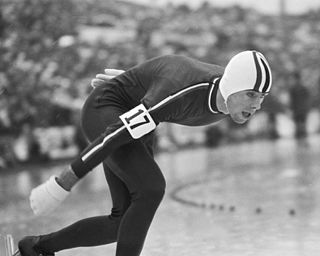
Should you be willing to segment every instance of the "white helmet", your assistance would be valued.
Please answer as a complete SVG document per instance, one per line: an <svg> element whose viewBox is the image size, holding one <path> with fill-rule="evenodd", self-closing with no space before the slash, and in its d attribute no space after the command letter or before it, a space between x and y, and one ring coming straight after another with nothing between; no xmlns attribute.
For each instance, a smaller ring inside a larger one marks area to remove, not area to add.
<svg viewBox="0 0 320 256"><path fill-rule="evenodd" d="M272 76L270 68L268 63L266 59L260 52L247 50L239 53L232 57L225 69L225 71L221 79L219 88L224 99L226 101L229 96L234 93L244 90L253 90L259 92L266 93L270 91L272 82Z"/></svg>

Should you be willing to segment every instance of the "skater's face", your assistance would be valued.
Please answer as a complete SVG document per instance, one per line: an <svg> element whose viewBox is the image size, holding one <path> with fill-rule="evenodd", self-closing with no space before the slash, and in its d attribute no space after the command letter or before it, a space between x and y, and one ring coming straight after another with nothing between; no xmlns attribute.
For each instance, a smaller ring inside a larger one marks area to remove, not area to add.
<svg viewBox="0 0 320 256"><path fill-rule="evenodd" d="M255 112L261 108L261 105L264 99L267 94L266 93L262 93L251 90L244 90L230 95L227 99L226 103L230 116L234 122L241 124L242 124L249 120L255 113Z"/></svg>

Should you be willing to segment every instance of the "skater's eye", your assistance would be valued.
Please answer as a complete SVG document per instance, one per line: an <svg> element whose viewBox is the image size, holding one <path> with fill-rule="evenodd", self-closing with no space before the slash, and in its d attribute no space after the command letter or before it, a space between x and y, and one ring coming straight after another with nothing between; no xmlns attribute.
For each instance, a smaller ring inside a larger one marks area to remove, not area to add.
<svg viewBox="0 0 320 256"><path fill-rule="evenodd" d="M255 97L257 95L253 92L249 91L248 93L247 91L247 96L251 98Z"/></svg>

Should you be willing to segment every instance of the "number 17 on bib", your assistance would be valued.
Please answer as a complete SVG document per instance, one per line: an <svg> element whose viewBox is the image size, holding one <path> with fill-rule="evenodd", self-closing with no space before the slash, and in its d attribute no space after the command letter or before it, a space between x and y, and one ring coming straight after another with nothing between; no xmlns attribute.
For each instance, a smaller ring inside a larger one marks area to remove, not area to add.
<svg viewBox="0 0 320 256"><path fill-rule="evenodd" d="M141 138L141 137L150 132L156 128L156 125L154 121L149 113L143 104L141 104L120 116L121 121L122 121L132 137L135 139Z"/></svg>

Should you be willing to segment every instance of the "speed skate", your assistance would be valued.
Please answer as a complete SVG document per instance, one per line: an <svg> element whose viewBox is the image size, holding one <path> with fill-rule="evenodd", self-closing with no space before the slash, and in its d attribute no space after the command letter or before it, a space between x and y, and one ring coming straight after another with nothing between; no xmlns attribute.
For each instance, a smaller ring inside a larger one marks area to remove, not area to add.
<svg viewBox="0 0 320 256"><path fill-rule="evenodd" d="M14 240L12 235L11 234L7 234L5 235L0 235L0 256L18 256L20 255L19 250L15 250L14 247Z"/></svg>

